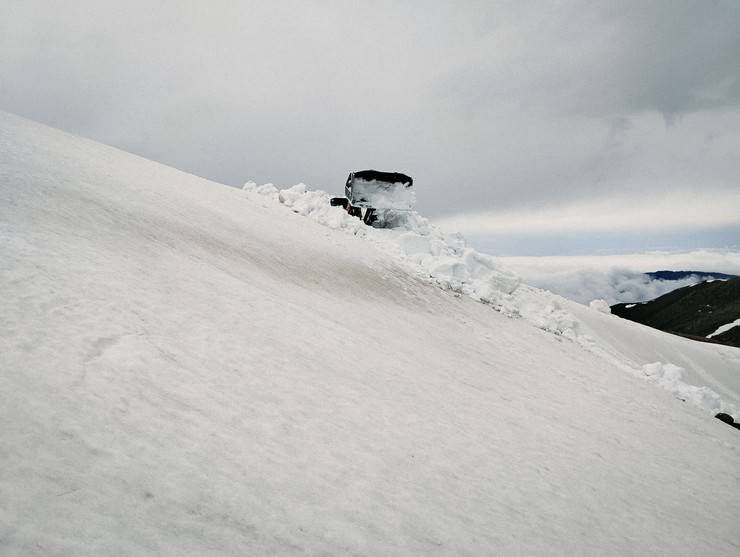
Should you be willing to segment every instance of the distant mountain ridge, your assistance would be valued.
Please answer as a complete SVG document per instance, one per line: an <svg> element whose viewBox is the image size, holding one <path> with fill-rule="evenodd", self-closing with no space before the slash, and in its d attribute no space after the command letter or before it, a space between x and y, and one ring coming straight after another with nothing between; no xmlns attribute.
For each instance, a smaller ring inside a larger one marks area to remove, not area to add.
<svg viewBox="0 0 740 557"><path fill-rule="evenodd" d="M680 271L661 270L653 272L643 273L654 280L680 280L694 276L696 276L704 280L718 279L719 280L727 280L738 277L736 275L714 272L692 271Z"/></svg>
<svg viewBox="0 0 740 557"><path fill-rule="evenodd" d="M734 326L718 334L714 334L721 326L730 324L740 317L740 276L726 280L706 281L698 284L677 289L648 302L633 304L622 303L611 306L612 314L671 333L707 342L716 342L732 346L740 347L740 326Z"/></svg>

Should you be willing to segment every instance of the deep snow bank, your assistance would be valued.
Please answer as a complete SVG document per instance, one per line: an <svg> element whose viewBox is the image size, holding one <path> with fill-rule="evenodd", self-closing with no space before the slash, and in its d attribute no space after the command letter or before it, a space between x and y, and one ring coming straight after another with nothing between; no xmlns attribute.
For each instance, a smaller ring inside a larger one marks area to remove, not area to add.
<svg viewBox="0 0 740 557"><path fill-rule="evenodd" d="M496 258L476 251L468 246L461 234L445 234L416 212L399 212L395 227L379 229L368 226L342 209L330 205L330 194L320 190L312 190L302 183L286 189L279 189L272 184L259 185L250 181L245 183L243 190L265 196L322 225L360 237L395 259L411 273L444 289L467 296L511 317L520 316L539 328L572 340L609 361L618 367L665 389L681 400L690 402L713 414L722 411L738 417L738 411L735 400L727 401L707 385L694 385L686 382L684 369L669 362L653 362L642 364L632 361L590 335L583 325L567 308L568 302L559 296L522 284L521 279ZM598 298L588 305L591 310L605 314L611 313L608 303Z"/></svg>
<svg viewBox="0 0 740 557"><path fill-rule="evenodd" d="M345 231L368 241L385 253L393 257L418 277L427 279L447 289L467 295L475 299L502 309L506 306L507 297L521 284L519 278L501 265L492 257L482 254L466 246L463 238L459 235L445 235L416 212L399 213L396 227L379 229L364 225L359 219L349 216L347 212L337 207L330 206L330 196L326 192L309 189L302 183L280 191L271 184L258 186L253 182L246 182L244 190L265 195L289 207L294 211L332 229Z"/></svg>

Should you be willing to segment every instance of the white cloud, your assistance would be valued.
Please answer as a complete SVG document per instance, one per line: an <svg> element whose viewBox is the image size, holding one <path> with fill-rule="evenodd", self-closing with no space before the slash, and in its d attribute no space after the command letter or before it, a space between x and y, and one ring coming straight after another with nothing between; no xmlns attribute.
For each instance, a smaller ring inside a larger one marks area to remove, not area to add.
<svg viewBox="0 0 740 557"><path fill-rule="evenodd" d="M697 250L688 252L658 252L605 256L503 257L499 259L522 277L526 283L551 291L578 302L585 303L601 297L611 304L623 302L635 302L653 299L674 289L696 283L696 278L689 278L678 281L667 281L651 280L642 273L661 270L716 272L740 275L740 251L728 250Z"/></svg>

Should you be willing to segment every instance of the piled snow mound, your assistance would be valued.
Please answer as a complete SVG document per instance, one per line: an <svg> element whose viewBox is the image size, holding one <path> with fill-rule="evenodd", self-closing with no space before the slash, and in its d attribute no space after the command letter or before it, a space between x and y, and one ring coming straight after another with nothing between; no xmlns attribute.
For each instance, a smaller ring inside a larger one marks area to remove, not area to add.
<svg viewBox="0 0 740 557"><path fill-rule="evenodd" d="M559 297L532 287L522 285L515 294L513 302L514 308L511 313L520 315L539 328L552 333L590 346L590 338L582 333L580 325L576 318L563 307L562 301Z"/></svg>
<svg viewBox="0 0 740 557"><path fill-rule="evenodd" d="M413 274L446 290L469 297L511 317L522 317L540 329L590 345L591 339L581 333L577 319L562 306L560 297L523 284L518 276L506 267L495 257L480 253L466 245L465 239L459 234L445 234L416 212L398 213L397 227L378 229L365 225L360 219L351 216L342 208L330 206L330 194L320 190L310 190L303 182L280 191L271 184L259 185L250 181L243 186L244 190L265 196L316 222L333 229L343 231L362 238L393 258Z"/></svg>
<svg viewBox="0 0 740 557"><path fill-rule="evenodd" d="M309 190L303 182L290 188L279 190L270 184L259 186L253 182L247 182L242 189L269 197L298 213L332 229L341 230L364 238L405 266L417 276L429 280L441 287L492 305L499 309L505 309L511 300L510 296L520 285L520 279L491 256L482 254L466 246L464 239L459 235L445 235L416 212L406 212L396 215L396 228L376 229L363 224L361 220L350 216L344 209L330 206L330 195L320 190Z"/></svg>
<svg viewBox="0 0 740 557"><path fill-rule="evenodd" d="M264 196L324 226L360 237L391 257L414 275L458 295L464 295L485 304L510 317L522 317L538 328L577 343L623 370L666 389L678 398L713 412L721 410L734 415L737 411L733 404L725 404L717 393L708 387L693 386L681 380L683 369L670 363L641 365L626 359L585 332L583 324L566 308L569 302L558 295L524 284L518 276L503 265L498 258L478 252L467 246L461 234L445 234L415 211L397 213L394 228L377 229L366 225L359 219L351 216L342 208L330 206L330 194L320 190L311 190L303 182L286 189L278 189L272 184L258 185L250 180L243 186L243 190ZM592 300L588 307L606 318L612 318L610 307L604 299Z"/></svg>
<svg viewBox="0 0 740 557"><path fill-rule="evenodd" d="M589 307L593 310L603 313L607 314L611 314L611 309L608 303L603 299L596 299L589 302Z"/></svg>

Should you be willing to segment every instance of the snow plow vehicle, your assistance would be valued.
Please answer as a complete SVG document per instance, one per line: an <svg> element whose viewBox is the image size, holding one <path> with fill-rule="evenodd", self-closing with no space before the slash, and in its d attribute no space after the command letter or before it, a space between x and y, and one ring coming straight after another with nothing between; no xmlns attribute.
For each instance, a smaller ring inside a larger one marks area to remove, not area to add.
<svg viewBox="0 0 740 557"><path fill-rule="evenodd" d="M361 219L365 224L381 228L392 227L399 214L412 210L415 200L415 193L413 189L413 179L406 174L395 172L385 172L374 170L363 170L350 173L345 184L345 197L335 197L331 199L331 205L344 208L350 215Z"/></svg>

